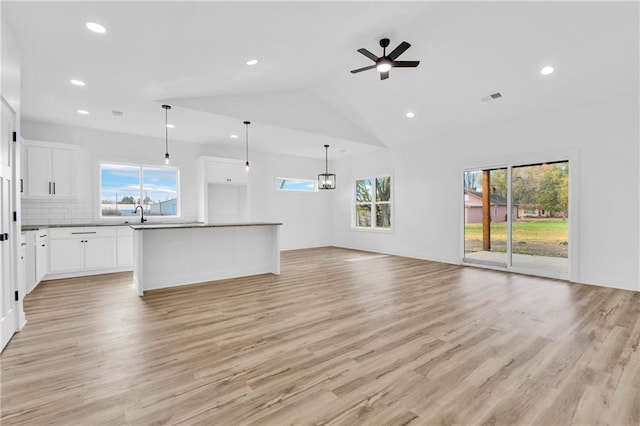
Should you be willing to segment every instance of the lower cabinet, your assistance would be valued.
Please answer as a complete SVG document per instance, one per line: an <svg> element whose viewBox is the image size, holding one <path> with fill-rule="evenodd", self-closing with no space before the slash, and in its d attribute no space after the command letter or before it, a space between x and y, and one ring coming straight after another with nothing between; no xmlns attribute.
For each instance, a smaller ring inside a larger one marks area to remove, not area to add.
<svg viewBox="0 0 640 426"><path fill-rule="evenodd" d="M37 231L35 241L35 250L36 254L35 257L36 283L39 283L49 272L50 265L49 260L49 250L48 231L44 230L39 230L41 231Z"/></svg>
<svg viewBox="0 0 640 426"><path fill-rule="evenodd" d="M114 227L96 227L94 228L58 228L50 230L50 241L51 245L50 260L50 273L53 274L108 269L116 268L116 258L117 254L116 243L116 231Z"/></svg>

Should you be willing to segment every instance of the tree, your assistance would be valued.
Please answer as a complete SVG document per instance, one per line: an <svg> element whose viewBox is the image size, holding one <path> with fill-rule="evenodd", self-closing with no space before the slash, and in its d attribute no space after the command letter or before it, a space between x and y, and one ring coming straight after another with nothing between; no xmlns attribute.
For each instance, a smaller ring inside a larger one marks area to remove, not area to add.
<svg viewBox="0 0 640 426"><path fill-rule="evenodd" d="M467 191L475 192L477 188L477 184L481 175L480 171L464 171L464 189Z"/></svg>
<svg viewBox="0 0 640 426"><path fill-rule="evenodd" d="M121 199L120 203L125 204L135 204L135 202L133 196L125 196Z"/></svg>
<svg viewBox="0 0 640 426"><path fill-rule="evenodd" d="M491 193L507 198L507 169L496 169L490 171Z"/></svg>
<svg viewBox="0 0 640 426"><path fill-rule="evenodd" d="M565 162L558 165L550 165L545 171L540 180L540 191L538 199L538 203L541 208L554 212L562 213L564 217L568 209L568 166Z"/></svg>
<svg viewBox="0 0 640 426"><path fill-rule="evenodd" d="M519 167L513 167L512 179L513 203L524 207L542 209L552 212L566 214L568 209L568 163L545 164Z"/></svg>

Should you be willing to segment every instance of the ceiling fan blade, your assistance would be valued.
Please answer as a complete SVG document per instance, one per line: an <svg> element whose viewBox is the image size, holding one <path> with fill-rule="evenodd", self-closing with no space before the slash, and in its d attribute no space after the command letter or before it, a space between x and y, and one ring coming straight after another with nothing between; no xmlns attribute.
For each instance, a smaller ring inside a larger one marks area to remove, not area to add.
<svg viewBox="0 0 640 426"><path fill-rule="evenodd" d="M376 67L375 63L374 65L369 66L357 69L351 71L351 73L357 73L371 69L375 68Z"/></svg>
<svg viewBox="0 0 640 426"><path fill-rule="evenodd" d="M392 52L387 55L391 60L395 60L398 57L404 52L411 46L410 44L404 41L400 44L400 45L395 48Z"/></svg>
<svg viewBox="0 0 640 426"><path fill-rule="evenodd" d="M389 76L389 72L387 71L385 72L381 72L380 74L381 80L384 80L388 78Z"/></svg>
<svg viewBox="0 0 640 426"><path fill-rule="evenodd" d="M375 60L376 62L379 58L365 48L360 48L362 49L358 49L358 52L362 54L375 62Z"/></svg>
<svg viewBox="0 0 640 426"><path fill-rule="evenodd" d="M421 61L394 61L392 64L393 67L417 67L420 62Z"/></svg>

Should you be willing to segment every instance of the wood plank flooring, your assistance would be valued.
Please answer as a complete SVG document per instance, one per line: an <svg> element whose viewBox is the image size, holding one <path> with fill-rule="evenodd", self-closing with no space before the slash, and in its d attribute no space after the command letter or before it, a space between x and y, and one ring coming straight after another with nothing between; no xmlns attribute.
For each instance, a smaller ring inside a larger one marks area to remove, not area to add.
<svg viewBox="0 0 640 426"><path fill-rule="evenodd" d="M266 275L150 292L140 299L133 294L131 273L124 273L44 282L24 300L28 323L10 342L1 359L1 425L81 424L146 425L176 424L265 425L308 424L374 425L437 424L640 425L640 293L391 256L334 248L283 252L281 276Z"/></svg>

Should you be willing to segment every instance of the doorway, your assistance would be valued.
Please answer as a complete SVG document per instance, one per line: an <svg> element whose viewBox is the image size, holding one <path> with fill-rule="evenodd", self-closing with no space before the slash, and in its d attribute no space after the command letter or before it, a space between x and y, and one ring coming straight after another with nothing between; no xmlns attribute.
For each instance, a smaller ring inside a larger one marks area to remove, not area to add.
<svg viewBox="0 0 640 426"><path fill-rule="evenodd" d="M570 268L569 255L570 248L569 229L569 160L526 164L517 164L498 167L468 169L463 172L464 216L464 247L463 262L503 268L514 271L559 278L568 278Z"/></svg>

